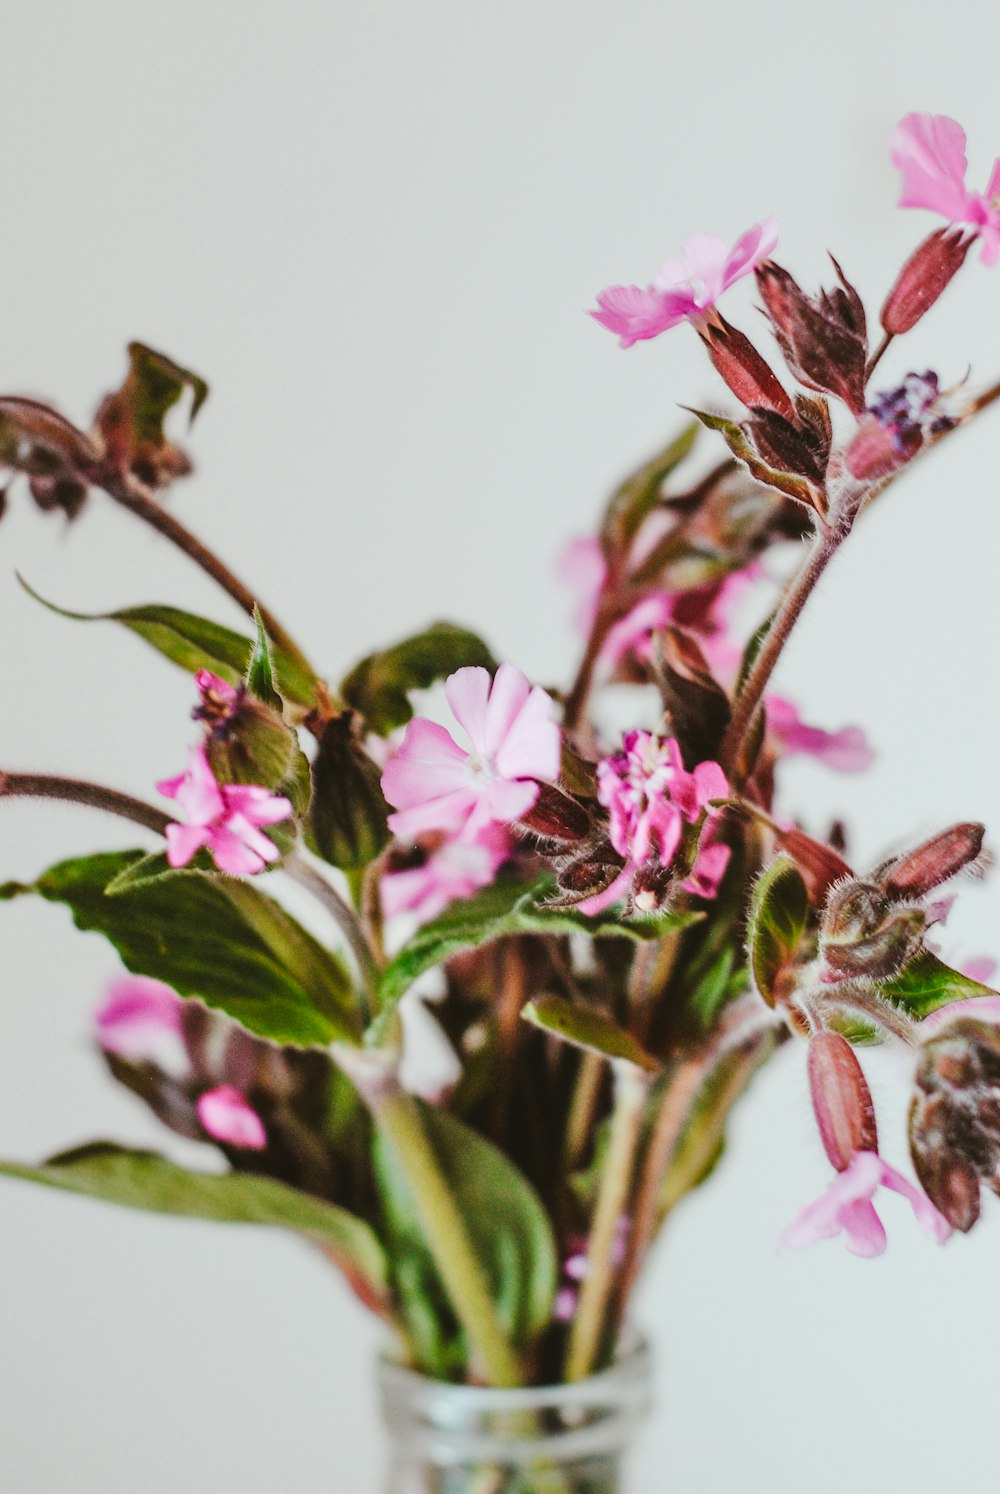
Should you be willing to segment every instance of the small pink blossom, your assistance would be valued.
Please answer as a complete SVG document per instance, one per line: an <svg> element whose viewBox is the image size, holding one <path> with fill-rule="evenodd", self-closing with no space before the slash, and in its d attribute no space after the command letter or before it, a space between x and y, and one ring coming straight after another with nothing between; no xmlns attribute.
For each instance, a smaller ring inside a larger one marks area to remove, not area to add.
<svg viewBox="0 0 1000 1494"><path fill-rule="evenodd" d="M765 219L743 234L730 249L717 235L701 233L690 236L682 246L683 261L666 260L650 286L622 285L609 287L597 296L597 308L589 313L599 324L618 335L620 347L628 348L638 341L654 337L687 319L696 320L713 307L724 291L771 255L777 242L778 226L774 219Z"/></svg>
<svg viewBox="0 0 1000 1494"><path fill-rule="evenodd" d="M109 985L107 998L95 1016L97 1040L102 1050L135 1064L149 1064L176 1078L186 1077L192 1066L182 1034L182 999L167 985L147 977L124 975Z"/></svg>
<svg viewBox="0 0 1000 1494"><path fill-rule="evenodd" d="M471 752L458 745L444 727L418 716L409 723L399 749L387 764L381 780L385 797L398 811L387 820L396 837L409 839L431 830L461 831L463 838L473 838L489 822L514 822L527 812L539 795L538 781L555 781L560 771L560 733L551 699L539 686L531 687L523 673L512 664L501 664L493 679L484 667L464 667L447 678L445 692L450 708L471 742Z"/></svg>
<svg viewBox="0 0 1000 1494"><path fill-rule="evenodd" d="M231 1085L223 1084L202 1094L196 1105L198 1117L206 1132L215 1140L239 1148L250 1150L263 1150L267 1144L267 1136L263 1122L238 1089Z"/></svg>
<svg viewBox="0 0 1000 1494"><path fill-rule="evenodd" d="M219 870L236 875L257 873L281 857L278 848L258 827L280 823L292 815L292 805L287 798L275 795L260 785L218 784L202 746L190 747L186 772L156 784L160 793L178 802L189 823L167 825L167 861L173 868L187 865L201 847L207 847Z"/></svg>
<svg viewBox="0 0 1000 1494"><path fill-rule="evenodd" d="M986 265L994 265L1000 255L1000 158L996 159L984 193L971 192L966 186L966 134L960 124L948 116L911 112L898 124L890 139L890 158L903 176L899 206L925 208L940 214L951 222L970 224L982 242L981 258Z"/></svg>
<svg viewBox="0 0 1000 1494"><path fill-rule="evenodd" d="M886 1233L872 1201L880 1186L886 1187L907 1199L921 1228L942 1244L951 1233L950 1226L922 1191L889 1165L874 1151L858 1151L843 1171L838 1172L825 1192L805 1207L782 1235L779 1242L784 1247L797 1249L844 1232L848 1250L859 1256L869 1258L882 1254L886 1247Z"/></svg>
<svg viewBox="0 0 1000 1494"><path fill-rule="evenodd" d="M510 835L501 824L488 823L470 838L448 837L428 852L425 860L419 865L391 872L382 878L380 886L383 913L387 919L406 912L414 913L420 924L435 918L453 901L468 897L494 880L497 871L510 854Z"/></svg>
<svg viewBox="0 0 1000 1494"><path fill-rule="evenodd" d="M810 755L836 771L856 772L866 770L874 759L874 753L861 728L849 726L833 733L803 722L795 705L788 700L775 696L768 696L766 703L767 727L777 739L786 755L798 753Z"/></svg>

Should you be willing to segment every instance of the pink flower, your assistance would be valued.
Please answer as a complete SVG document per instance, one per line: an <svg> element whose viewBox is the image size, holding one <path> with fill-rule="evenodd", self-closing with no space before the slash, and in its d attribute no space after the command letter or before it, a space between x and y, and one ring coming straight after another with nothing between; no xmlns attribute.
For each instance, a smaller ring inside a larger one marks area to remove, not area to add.
<svg viewBox="0 0 1000 1494"><path fill-rule="evenodd" d="M448 703L471 743L471 752L459 746L445 728L425 718L415 717L408 725L400 748L386 766L382 778L383 793L398 812L388 818L390 829L403 840L430 830L460 830L464 839L472 839L487 823L516 821L536 802L539 781L555 781L560 771L560 734L550 697L539 687L531 687L523 673L511 664L501 664L492 681L485 667L464 667L450 676L444 685Z"/></svg>
<svg viewBox="0 0 1000 1494"><path fill-rule="evenodd" d="M673 259L665 261L650 286L621 285L607 288L597 296L598 308L589 313L598 323L618 335L620 347L629 348L637 341L655 337L686 319L697 320L715 304L723 292L771 255L777 242L778 226L774 219L764 219L741 236L730 250L717 235L700 233L690 236L682 246L683 263Z"/></svg>
<svg viewBox="0 0 1000 1494"><path fill-rule="evenodd" d="M130 1063L151 1065L176 1078L186 1077L192 1066L183 1036L181 1016L182 1000L169 986L151 978L126 975L114 981L108 989L107 998L95 1016L98 1043L104 1052L116 1055Z"/></svg>
<svg viewBox="0 0 1000 1494"><path fill-rule="evenodd" d="M414 913L421 924L433 919L455 900L466 898L493 881L497 871L510 854L510 838L506 828L490 822L469 838L448 838L429 851L422 864L389 873L382 878L380 888L383 913L387 919L404 912Z"/></svg>
<svg viewBox="0 0 1000 1494"><path fill-rule="evenodd" d="M177 801L187 817L188 824L169 824L166 829L168 862L173 868L187 865L202 846L208 849L219 870L236 875L257 873L281 857L278 848L258 827L280 823L292 815L292 805L287 798L275 795L260 785L218 784L202 746L188 749L188 765L185 773L156 784L160 793Z"/></svg>
<svg viewBox="0 0 1000 1494"><path fill-rule="evenodd" d="M911 112L898 124L890 139L890 157L903 176L899 206L925 208L940 214L953 223L969 223L982 241L981 259L987 265L995 264L1000 256L1000 158L996 159L984 193L970 192L966 186L966 135L960 124L948 116Z"/></svg>
<svg viewBox="0 0 1000 1494"><path fill-rule="evenodd" d="M860 1151L855 1153L847 1167L836 1175L824 1194L806 1206L781 1236L779 1243L784 1247L797 1249L845 1231L847 1249L858 1256L873 1257L882 1254L886 1247L886 1233L872 1202L879 1187L883 1186L906 1197L921 1228L943 1244L951 1232L948 1222L918 1188L885 1162L876 1151Z"/></svg>
<svg viewBox="0 0 1000 1494"><path fill-rule="evenodd" d="M198 1117L206 1132L216 1140L238 1148L261 1151L267 1144L266 1132L262 1121L240 1092L232 1085L224 1084L202 1094L196 1103Z"/></svg>
<svg viewBox="0 0 1000 1494"><path fill-rule="evenodd" d="M574 620L576 628L583 637L588 637L595 620L600 596L607 575L607 565L599 540L589 535L576 538L568 544L558 563L558 576L577 594L577 612Z"/></svg>
<svg viewBox="0 0 1000 1494"><path fill-rule="evenodd" d="M776 696L768 696L766 703L767 726L780 743L784 753L788 755L800 753L812 756L831 768L843 772L854 772L866 770L874 760L874 753L861 728L850 726L834 733L803 723L794 703Z"/></svg>

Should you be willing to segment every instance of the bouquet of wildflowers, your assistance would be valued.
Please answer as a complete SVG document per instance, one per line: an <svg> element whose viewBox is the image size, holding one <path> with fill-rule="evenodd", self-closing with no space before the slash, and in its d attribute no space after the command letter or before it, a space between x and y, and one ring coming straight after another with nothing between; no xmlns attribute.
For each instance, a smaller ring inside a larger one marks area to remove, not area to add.
<svg viewBox="0 0 1000 1494"><path fill-rule="evenodd" d="M886 1187L909 1200L917 1224L939 1243L977 1223L982 1184L1000 1193L1000 999L983 968L955 971L934 950L956 876L983 868L983 826L962 822L872 867L855 867L843 828L800 821L774 802L784 758L806 751L844 773L863 769L870 755L862 731L809 726L771 683L783 648L813 589L863 513L926 450L942 442L997 398L914 371L893 388L872 387L885 348L918 325L976 246L987 265L1000 256L1000 161L984 193L967 188L963 131L949 118L910 114L891 138L906 205L945 217L905 262L882 307L875 337L861 299L835 260L831 287L811 295L774 259L777 225L764 220L729 246L700 233L648 285L604 290L592 315L627 347L689 322L738 407L729 415L704 410L612 494L596 536L572 544L564 568L579 594L583 659L567 689L535 685L473 632L444 621L365 656L339 683L328 682L268 606L164 506L168 489L191 465L164 425L186 391L197 414L207 386L167 357L134 343L124 385L102 401L89 432L29 398L0 398L0 457L42 507L76 520L98 492L155 529L218 581L251 620L241 632L168 605L129 606L104 615L192 676L193 739L181 772L158 781L148 803L90 781L14 769L0 773L0 794L73 800L129 822L139 843L62 862L1 890L5 899L39 895L112 943L125 967L96 1015L95 1036L111 1072L171 1129L215 1152L204 1171L106 1140L78 1146L37 1165L3 1163L7 1175L150 1211L283 1227L325 1252L367 1307L391 1324L402 1360L435 1379L509 1386L581 1380L613 1360L637 1276L665 1219L717 1164L730 1111L780 1044L800 1045L830 1179L783 1235L792 1248L842 1233L851 1252L873 1257L887 1244L874 1199ZM858 1046L895 1043L912 1055L911 1158L883 1158ZM784 371L717 309L728 286L752 273ZM635 686L624 736L610 728L606 685ZM300 923L281 898L288 882L316 916ZM715 454L697 470L688 461L701 430Z"/></svg>

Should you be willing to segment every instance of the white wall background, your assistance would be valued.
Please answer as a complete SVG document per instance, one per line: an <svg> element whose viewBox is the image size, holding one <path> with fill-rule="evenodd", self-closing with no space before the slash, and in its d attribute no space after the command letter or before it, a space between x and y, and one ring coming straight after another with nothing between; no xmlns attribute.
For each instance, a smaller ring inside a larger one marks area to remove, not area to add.
<svg viewBox="0 0 1000 1494"><path fill-rule="evenodd" d="M1000 22L983 3L715 4L406 3L56 0L4 9L0 389L54 397L81 423L122 370L125 341L137 336L207 374L214 392L192 439L200 473L175 495L176 511L226 553L331 670L437 615L477 623L500 651L543 680L567 672L570 603L552 577L561 544L590 523L609 484L677 423L676 402L721 399L688 331L624 354L581 313L608 281L645 277L697 227L734 235L766 212L782 219L781 259L813 285L832 247L875 310L895 268L931 220L898 211L884 140L907 109L953 112L968 126L977 183L1000 147L995 71ZM898 1487L991 1494L1000 1482L995 1425L1000 1319L1000 1218L939 1252L889 1203L890 1253L868 1265L830 1244L801 1257L776 1254L778 1231L828 1175L809 1117L799 1054L783 1055L740 1115L725 1167L678 1216L642 1295L642 1317L659 1350L664 1393L639 1458L637 1490L705 1494L766 1487L775 1494ZM370 1369L378 1334L321 1262L287 1239L142 1217L5 1183L0 1186L0 1488L13 1494L373 1493L382 1455ZM997 415L932 457L873 512L825 583L786 658L780 682L817 720L866 723L881 755L863 782L797 764L784 775L784 805L847 813L862 860L958 817L997 822ZM92 775L140 794L178 765L188 734L189 682L114 629L76 626L38 610L15 586L15 566L46 594L83 609L166 599L235 623L229 602L150 535L100 500L70 534L18 495L0 527L4 764ZM116 961L99 940L75 936L63 911L25 901L0 913L5 991L0 1006L0 1151L28 1159L96 1134L156 1143L157 1126L106 1081L88 1045L88 1015ZM884 375L934 365L945 378L997 378L1000 275L973 263ZM62 856L125 841L117 824L24 803L0 811L0 876L26 876ZM1000 951L996 881L965 891L949 932L954 956ZM876 1077L901 1131L903 1082L883 1060ZM752 331L758 323L745 285L726 309Z"/></svg>

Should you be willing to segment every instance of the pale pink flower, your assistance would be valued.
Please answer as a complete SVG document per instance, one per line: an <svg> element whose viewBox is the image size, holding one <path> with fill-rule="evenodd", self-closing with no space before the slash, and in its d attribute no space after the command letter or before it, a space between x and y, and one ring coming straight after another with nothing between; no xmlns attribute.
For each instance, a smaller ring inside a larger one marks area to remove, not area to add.
<svg viewBox="0 0 1000 1494"><path fill-rule="evenodd" d="M197 1114L203 1128L215 1140L241 1149L262 1150L267 1146L267 1136L263 1122L238 1089L227 1083L202 1093L197 1102Z"/></svg>
<svg viewBox="0 0 1000 1494"><path fill-rule="evenodd" d="M730 247L717 235L701 233L690 236L682 245L683 262L671 259L664 262L650 286L622 285L609 287L597 296L597 309L588 313L601 325L618 335L620 347L629 348L637 341L652 338L688 319L696 320L713 307L724 291L771 255L777 242L778 224L769 218L753 226Z"/></svg>
<svg viewBox="0 0 1000 1494"><path fill-rule="evenodd" d="M874 759L874 753L861 727L849 726L832 733L803 722L795 705L788 700L775 696L768 696L766 702L767 725L786 755L799 753L812 756L832 769L843 772L856 772L866 770Z"/></svg>
<svg viewBox="0 0 1000 1494"><path fill-rule="evenodd" d="M890 157L903 176L899 206L925 208L940 214L951 222L969 224L982 241L981 259L985 264L994 265L1000 255L1000 157L995 162L984 193L971 192L966 186L966 135L960 124L948 116L911 112L898 124L890 139Z"/></svg>
<svg viewBox="0 0 1000 1494"><path fill-rule="evenodd" d="M191 1061L183 1038L181 999L168 985L147 977L124 975L112 982L108 989L107 998L95 1016L97 1041L104 1052L116 1055L132 1064L149 1064L175 1078L185 1077L191 1070Z"/></svg>
<svg viewBox="0 0 1000 1494"><path fill-rule="evenodd" d="M837 1173L827 1190L803 1209L781 1236L779 1245L797 1249L844 1232L847 1249L860 1257L876 1257L886 1249L886 1233L872 1201L880 1187L886 1187L907 1199L921 1228L942 1244L951 1233L949 1224L920 1189L882 1160L877 1151L857 1151L845 1169Z"/></svg>
<svg viewBox="0 0 1000 1494"><path fill-rule="evenodd" d="M543 689L531 686L522 672L511 664L501 664L493 680L485 667L462 667L446 680L445 691L450 708L470 740L471 751L459 746L445 728L425 718L415 717L407 726L403 741L383 771L382 786L386 798L397 810L387 821L394 834L401 839L413 838L429 830L459 831L470 840L489 822L512 822L522 817L538 798L538 781L555 781L560 771L560 730L553 718L554 704Z"/></svg>
<svg viewBox="0 0 1000 1494"><path fill-rule="evenodd" d="M206 846L219 870L236 875L257 873L281 857L278 848L258 827L286 821L293 813L289 799L275 795L260 785L218 784L201 745L189 748L186 773L156 784L160 793L177 801L187 818L188 824L169 824L166 830L168 863L173 867L187 866L199 849Z"/></svg>
<svg viewBox="0 0 1000 1494"><path fill-rule="evenodd" d="M593 535L577 537L568 544L558 563L558 576L576 593L577 603L574 625L583 637L588 637L595 620L600 596L607 574L607 565L599 540Z"/></svg>
<svg viewBox="0 0 1000 1494"><path fill-rule="evenodd" d="M436 917L453 901L469 897L479 889L492 883L499 868L510 855L510 834L501 824L489 823L469 837L449 837L428 851L426 859L419 865L388 873L381 880L380 889L383 914L389 919L407 911L414 914L418 923L422 924Z"/></svg>

